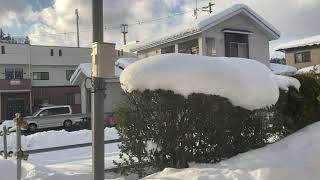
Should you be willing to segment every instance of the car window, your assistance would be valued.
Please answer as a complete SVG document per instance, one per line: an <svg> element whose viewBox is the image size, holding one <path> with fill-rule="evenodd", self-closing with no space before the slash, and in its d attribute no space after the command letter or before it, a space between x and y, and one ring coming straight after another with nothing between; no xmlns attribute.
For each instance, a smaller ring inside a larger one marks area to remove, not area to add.
<svg viewBox="0 0 320 180"><path fill-rule="evenodd" d="M41 116L48 116L52 115L52 111L49 110L51 109L48 109L41 111L42 112L38 115Z"/></svg>

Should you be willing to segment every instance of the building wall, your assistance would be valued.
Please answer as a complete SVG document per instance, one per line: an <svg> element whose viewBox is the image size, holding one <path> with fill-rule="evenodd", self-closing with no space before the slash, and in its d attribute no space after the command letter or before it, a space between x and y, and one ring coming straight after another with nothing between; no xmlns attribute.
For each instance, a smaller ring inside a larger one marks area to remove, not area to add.
<svg viewBox="0 0 320 180"><path fill-rule="evenodd" d="M0 64L0 80L3 79L5 79L5 69L8 68L22 68L23 70L23 78L26 79L30 79L30 70L29 65L19 64ZM0 56L1 58L1 54Z"/></svg>
<svg viewBox="0 0 320 180"><path fill-rule="evenodd" d="M54 65L47 66L41 65L35 66L34 64L31 68L31 71L34 72L49 72L49 80L32 80L32 86L71 86L71 82L66 79L66 70L74 70L78 67L74 65L69 66L63 65L65 66L52 66Z"/></svg>
<svg viewBox="0 0 320 180"><path fill-rule="evenodd" d="M89 48L84 48L66 47L44 46L31 46L30 55L31 53L31 64L34 65L78 65L82 63L92 62L91 61L91 49ZM51 49L53 49L54 53L52 57L50 53ZM59 50L60 48L62 52L62 56L59 56Z"/></svg>
<svg viewBox="0 0 320 180"><path fill-rule="evenodd" d="M297 68L298 69L304 68L305 67L312 66L320 64L320 47L315 47L317 48L311 47L307 48L301 48L290 51L288 51L284 54L286 54L286 61L287 65L289 65ZM311 62L297 63L295 63L295 53L301 52L305 52L303 51L310 51L311 55Z"/></svg>
<svg viewBox="0 0 320 180"><path fill-rule="evenodd" d="M32 87L32 106L33 111L37 110L37 103L46 100L49 104L54 105L71 105L72 107L73 113L80 113L81 111L81 104L68 104L67 101L67 94L72 94L81 93L80 87L76 86L58 86L54 87Z"/></svg>
<svg viewBox="0 0 320 180"><path fill-rule="evenodd" d="M154 51L161 53L161 48L166 47L188 41L194 39L199 39L199 55L207 55L206 50L205 38L210 37L215 38L215 40L217 55L215 56L224 57L225 55L225 48L224 33L221 31L226 28L234 29L247 30L253 32L253 34L250 34L248 38L249 44L249 58L257 60L264 64L269 65L270 54L269 53L269 40L267 35L261 27L257 26L255 22L244 14L239 14L234 16L229 19L224 21L205 31L200 34L191 36L155 47L138 52L139 58L144 58L151 55L155 55Z"/></svg>
<svg viewBox="0 0 320 180"><path fill-rule="evenodd" d="M0 51L0 64L19 64L26 65L30 63L30 45L24 44L12 44L0 43L0 47L3 46L5 47L5 54L2 54Z"/></svg>
<svg viewBox="0 0 320 180"><path fill-rule="evenodd" d="M225 56L225 48L224 33L221 31L226 28L235 29L246 30L254 33L248 36L249 48L249 58L257 60L264 64L269 65L270 54L269 53L269 41L267 36L261 29L256 26L255 22L249 18L245 15L239 14L240 15L234 16L227 20L202 33L202 37L211 37L215 38L217 57L221 57ZM205 42L203 47L205 50Z"/></svg>

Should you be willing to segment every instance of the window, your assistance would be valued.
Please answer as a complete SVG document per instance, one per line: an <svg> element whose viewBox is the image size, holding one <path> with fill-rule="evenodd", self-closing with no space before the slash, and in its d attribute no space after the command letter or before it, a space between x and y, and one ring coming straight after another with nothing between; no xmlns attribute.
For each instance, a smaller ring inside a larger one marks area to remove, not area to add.
<svg viewBox="0 0 320 180"><path fill-rule="evenodd" d="M311 55L310 51L304 51L306 52L301 52L295 53L295 63L299 63L310 62L311 60Z"/></svg>
<svg viewBox="0 0 320 180"><path fill-rule="evenodd" d="M1 54L5 54L5 46L1 46Z"/></svg>
<svg viewBox="0 0 320 180"><path fill-rule="evenodd" d="M69 81L71 77L75 71L76 70L66 70L66 80Z"/></svg>
<svg viewBox="0 0 320 180"><path fill-rule="evenodd" d="M215 39L214 38L206 38L207 55L208 56L216 56L216 55Z"/></svg>
<svg viewBox="0 0 320 180"><path fill-rule="evenodd" d="M59 57L63 56L62 55L62 51L63 50L59 49Z"/></svg>
<svg viewBox="0 0 320 180"><path fill-rule="evenodd" d="M54 50L52 49L50 49L50 55L53 56L54 56Z"/></svg>
<svg viewBox="0 0 320 180"><path fill-rule="evenodd" d="M67 104L70 105L80 105L81 103L81 97L80 93L68 93L70 94L66 94L67 100Z"/></svg>
<svg viewBox="0 0 320 180"><path fill-rule="evenodd" d="M5 68L5 78L6 80L17 79L23 79L23 68Z"/></svg>
<svg viewBox="0 0 320 180"><path fill-rule="evenodd" d="M33 75L33 80L49 80L49 72L34 72Z"/></svg>
<svg viewBox="0 0 320 180"><path fill-rule="evenodd" d="M225 33L225 56L228 57L236 57L249 58L249 50L248 39L248 35L246 34L229 33Z"/></svg>
<svg viewBox="0 0 320 180"><path fill-rule="evenodd" d="M175 45L172 45L161 49L161 54L174 53L175 51Z"/></svg>

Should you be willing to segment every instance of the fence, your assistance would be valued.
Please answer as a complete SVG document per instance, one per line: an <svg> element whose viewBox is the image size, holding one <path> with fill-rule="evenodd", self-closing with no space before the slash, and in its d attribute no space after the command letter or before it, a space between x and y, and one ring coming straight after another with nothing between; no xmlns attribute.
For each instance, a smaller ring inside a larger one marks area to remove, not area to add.
<svg viewBox="0 0 320 180"><path fill-rule="evenodd" d="M29 150L23 151L21 145L21 127L24 123L23 119L20 116L20 114L16 114L16 128L11 129L13 130L8 130L5 125L4 127L3 125L3 130L0 134L3 138L3 151L1 151L1 155L3 155L4 159L8 158L10 153L8 153L7 144L7 135L15 131L16 133L16 151L15 156L17 160L17 180L21 180L21 167L22 169L21 162L23 160L27 160L29 156L29 155L56 151L86 147L88 147L92 145L92 143L86 143L69 145L53 147L38 149ZM110 144L120 142L123 140L119 138L120 139L106 140L105 139L104 144ZM113 168L109 169L104 170L107 172L113 171L120 168Z"/></svg>

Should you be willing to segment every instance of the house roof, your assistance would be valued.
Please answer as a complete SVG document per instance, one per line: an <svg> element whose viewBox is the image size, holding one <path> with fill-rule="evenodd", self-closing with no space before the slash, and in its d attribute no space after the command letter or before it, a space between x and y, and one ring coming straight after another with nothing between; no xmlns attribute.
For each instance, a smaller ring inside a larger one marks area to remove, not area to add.
<svg viewBox="0 0 320 180"><path fill-rule="evenodd" d="M286 43L280 45L275 48L276 51L282 51L288 49L294 48L305 47L317 45L320 45L320 35L316 35L316 36L307 37L307 38L300 39Z"/></svg>
<svg viewBox="0 0 320 180"><path fill-rule="evenodd" d="M87 78L91 78L92 64L93 63L84 63L79 65L73 74L70 79L71 84L76 85L82 84L80 83ZM136 58L119 58L115 63L115 78L113 78L118 80L123 70L124 69L128 66L133 63L138 59Z"/></svg>
<svg viewBox="0 0 320 180"><path fill-rule="evenodd" d="M131 49L133 52L142 50L154 47L163 44L176 40L200 33L228 19L240 13L244 13L253 20L264 29L268 32L272 40L280 38L280 32L263 18L250 8L248 6L241 4L236 4L227 9L224 10L214 15L201 18L191 24L186 24L179 26L164 34L153 38L136 43L131 45Z"/></svg>

